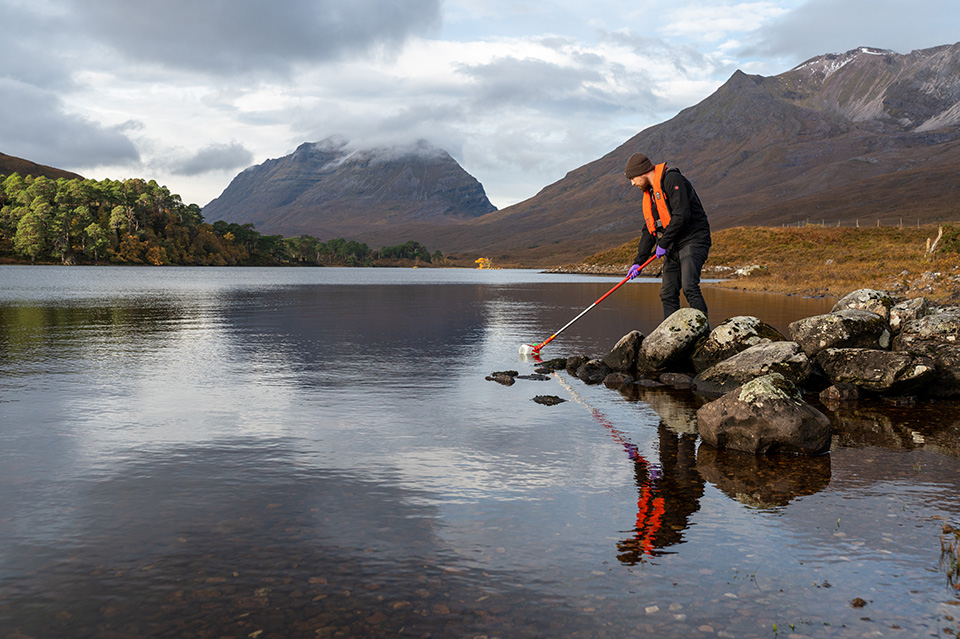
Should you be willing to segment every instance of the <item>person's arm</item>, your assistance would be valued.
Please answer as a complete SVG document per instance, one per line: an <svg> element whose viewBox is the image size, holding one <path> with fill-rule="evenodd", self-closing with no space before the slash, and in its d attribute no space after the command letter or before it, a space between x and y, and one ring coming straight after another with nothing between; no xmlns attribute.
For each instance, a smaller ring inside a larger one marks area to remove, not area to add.
<svg viewBox="0 0 960 639"><path fill-rule="evenodd" d="M638 251L633 264L641 264L646 261L654 249L656 244L656 240L654 236L650 234L648 229L644 225L641 237L638 244Z"/></svg>

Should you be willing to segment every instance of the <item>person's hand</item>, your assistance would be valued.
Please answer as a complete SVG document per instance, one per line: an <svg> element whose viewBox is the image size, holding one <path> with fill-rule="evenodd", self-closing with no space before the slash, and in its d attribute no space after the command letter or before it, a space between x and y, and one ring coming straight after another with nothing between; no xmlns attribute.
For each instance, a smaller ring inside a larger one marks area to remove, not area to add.
<svg viewBox="0 0 960 639"><path fill-rule="evenodd" d="M627 275L631 280L638 276L640 272L640 265L634 263L630 268Z"/></svg>
<svg viewBox="0 0 960 639"><path fill-rule="evenodd" d="M657 245L656 248L655 254L657 258L660 258L667 254L667 249L661 247L661 246Z"/></svg>

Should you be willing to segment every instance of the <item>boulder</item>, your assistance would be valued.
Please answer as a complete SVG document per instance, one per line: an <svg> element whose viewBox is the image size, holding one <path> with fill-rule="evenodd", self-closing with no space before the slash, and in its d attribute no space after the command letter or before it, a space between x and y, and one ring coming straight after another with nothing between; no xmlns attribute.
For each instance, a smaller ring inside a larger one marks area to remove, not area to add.
<svg viewBox="0 0 960 639"><path fill-rule="evenodd" d="M832 432L831 422L825 415L805 402L795 385L780 374L774 373L753 380L720 398L701 407L697 413L698 429L703 442L721 450L737 450L756 454L787 453L818 455L829 451Z"/></svg>
<svg viewBox="0 0 960 639"><path fill-rule="evenodd" d="M812 375L812 367L809 359L796 342L781 341L761 344L751 347L699 373L694 379L694 387L697 391L710 394L720 394L728 392L756 378L772 373L781 374L794 384L801 385Z"/></svg>
<svg viewBox="0 0 960 639"><path fill-rule="evenodd" d="M590 360L589 356L577 355L575 356L571 356L566 359L565 370L572 375L576 375L576 371Z"/></svg>
<svg viewBox="0 0 960 639"><path fill-rule="evenodd" d="M892 332L896 334L900 332L903 326L910 322L921 318L932 313L932 309L928 300L924 297L919 297L900 302L894 305L890 310L889 324Z"/></svg>
<svg viewBox="0 0 960 639"><path fill-rule="evenodd" d="M840 299L834 306L831 312L836 312L846 309L858 309L868 311L879 315L889 322L890 310L894 304L894 300L889 293L872 289L864 288L852 292Z"/></svg>
<svg viewBox="0 0 960 639"><path fill-rule="evenodd" d="M588 384L601 384L607 376L612 372L608 366L600 359L591 359L585 363L576 370L576 376L581 380Z"/></svg>
<svg viewBox="0 0 960 639"><path fill-rule="evenodd" d="M708 333L707 317L700 311L692 308L684 308L675 312L666 319L644 339L640 347L638 361L638 371L651 372L663 369L670 365L682 362Z"/></svg>
<svg viewBox="0 0 960 639"><path fill-rule="evenodd" d="M905 324L893 342L894 351L930 357L935 363L936 373L931 381L924 389L925 393L938 397L960 397L960 308L948 308L939 313L931 314Z"/></svg>
<svg viewBox="0 0 960 639"><path fill-rule="evenodd" d="M881 316L872 312L854 308L848 308L827 314L815 316L795 321L788 326L790 338L800 344L807 356L814 357L819 351L829 348L870 348L886 350L890 348L890 331L887 321Z"/></svg>
<svg viewBox="0 0 960 639"><path fill-rule="evenodd" d="M736 316L728 319L715 328L709 334L706 340L697 347L691 358L696 372L700 372L750 347L758 344L776 341L784 341L785 337L777 330L755 317L749 316Z"/></svg>
<svg viewBox="0 0 960 639"><path fill-rule="evenodd" d="M613 371L631 374L635 372L637 367L637 359L641 345L644 339L644 335L640 331L634 330L622 337L608 354L602 358L604 363Z"/></svg>
<svg viewBox="0 0 960 639"><path fill-rule="evenodd" d="M907 353L871 349L849 348L829 348L817 353L816 362L834 384L848 383L867 390L884 393L898 393L911 392L930 380L935 375L935 363L931 358Z"/></svg>

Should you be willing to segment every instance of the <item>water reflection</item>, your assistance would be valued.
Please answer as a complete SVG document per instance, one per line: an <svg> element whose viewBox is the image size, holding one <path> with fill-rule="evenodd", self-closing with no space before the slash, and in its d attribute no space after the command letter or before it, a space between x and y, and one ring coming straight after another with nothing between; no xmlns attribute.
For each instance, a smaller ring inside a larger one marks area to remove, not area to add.
<svg viewBox="0 0 960 639"><path fill-rule="evenodd" d="M754 508L772 508L784 506L798 497L816 494L828 487L831 477L831 465L830 454L816 457L805 457L789 455L756 455L733 451L720 451L710 446L700 446L696 458L696 468L703 478L737 501Z"/></svg>
<svg viewBox="0 0 960 639"><path fill-rule="evenodd" d="M618 560L627 565L635 565L643 561L645 556L659 556L664 550L683 541L683 533L689 526L690 516L699 509L699 501L703 494L704 481L696 467L696 436L689 433L676 433L661 423L658 428L658 464L651 464L638 455L634 460L634 473L638 491L636 526L631 532L631 537L617 543Z"/></svg>

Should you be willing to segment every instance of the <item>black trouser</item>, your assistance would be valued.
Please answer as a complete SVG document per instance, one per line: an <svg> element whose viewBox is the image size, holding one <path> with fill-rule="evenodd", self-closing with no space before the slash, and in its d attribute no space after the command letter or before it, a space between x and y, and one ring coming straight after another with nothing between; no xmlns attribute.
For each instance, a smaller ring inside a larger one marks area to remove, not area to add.
<svg viewBox="0 0 960 639"><path fill-rule="evenodd" d="M708 311L700 289L700 277L702 268L707 259L710 248L709 244L689 243L677 251L671 250L664 258L664 265L662 271L662 285L660 293L665 319L680 308L679 294L682 289L685 298L690 307L699 310L707 315Z"/></svg>

